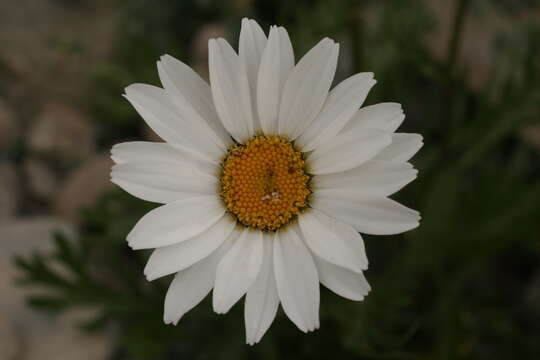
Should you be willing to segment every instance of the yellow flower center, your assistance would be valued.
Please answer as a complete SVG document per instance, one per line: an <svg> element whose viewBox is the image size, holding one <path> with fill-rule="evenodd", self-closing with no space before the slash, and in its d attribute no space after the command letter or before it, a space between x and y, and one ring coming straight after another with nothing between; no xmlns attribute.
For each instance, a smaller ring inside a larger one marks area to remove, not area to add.
<svg viewBox="0 0 540 360"><path fill-rule="evenodd" d="M244 145L235 145L231 147L223 163L223 168L221 178L221 195L227 208L240 222L246 226L263 230L274 231L289 223L308 205L308 197L311 192L309 188L310 175L305 171L305 163L301 152L297 151L290 142L276 136L255 136Z"/></svg>

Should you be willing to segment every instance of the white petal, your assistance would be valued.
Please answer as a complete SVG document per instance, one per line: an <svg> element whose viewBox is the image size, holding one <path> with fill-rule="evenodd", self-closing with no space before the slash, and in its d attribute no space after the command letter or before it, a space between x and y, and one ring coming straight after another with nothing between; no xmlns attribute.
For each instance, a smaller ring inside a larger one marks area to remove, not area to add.
<svg viewBox="0 0 540 360"><path fill-rule="evenodd" d="M202 178L202 183L207 185L203 193L215 190L215 178L219 171L219 167L217 164L201 161L193 153L173 147L166 143L138 142L127 142L113 146L110 157L118 164L122 164L124 168L129 163L132 170L136 167L149 165L154 168L158 166L158 170L164 169L166 171L159 171L156 175L160 176L162 180L154 181L152 174L147 171L136 173L134 179L129 175L133 172L116 171L111 181L133 195L144 200L161 203L166 203L191 197L194 190L202 188L199 180L193 188L185 188L186 182L182 181L177 182L176 176L187 179L192 179L198 175ZM164 178L171 186L156 186L163 183ZM214 177L214 179L208 178L208 174Z"/></svg>
<svg viewBox="0 0 540 360"><path fill-rule="evenodd" d="M385 197L391 195L416 178L417 172L411 164L394 162L370 160L358 167L347 171L331 174L315 176L312 180L313 187L316 189L317 194L330 198L334 197L339 198L367 199Z"/></svg>
<svg viewBox="0 0 540 360"><path fill-rule="evenodd" d="M367 269L368 265L363 239L355 229L348 225L339 222L315 209L298 216L299 225L306 243L313 253L322 258L334 264L359 273L363 270Z"/></svg>
<svg viewBox="0 0 540 360"><path fill-rule="evenodd" d="M177 273L168 290L165 298L164 315L164 322L167 324L172 323L177 324L181 317L199 303L211 290L214 284L217 265L224 255L230 248L241 232L234 230L220 247L207 257L188 268Z"/></svg>
<svg viewBox="0 0 540 360"><path fill-rule="evenodd" d="M149 85L143 84L133 84L125 89L126 97L147 123L159 136L173 146L187 147L201 158L211 162L221 158L223 155L223 149L216 145L212 138L212 132L208 128L178 112L177 108L170 100L169 96L164 89Z"/></svg>
<svg viewBox="0 0 540 360"><path fill-rule="evenodd" d="M278 126L278 130L279 134L288 136L292 140L296 138L308 127L311 122L319 113L328 95L328 91L334 78L339 50L339 45L326 38L321 41L305 55L291 71L284 87L281 99Z"/></svg>
<svg viewBox="0 0 540 360"><path fill-rule="evenodd" d="M376 82L373 78L373 73L359 73L343 81L331 91L321 111L309 127L296 141L300 147L304 152L313 150L319 145L332 139L345 125L357 111L364 101L370 89Z"/></svg>
<svg viewBox="0 0 540 360"><path fill-rule="evenodd" d="M130 246L134 249L141 249L159 247L174 244L186 240L202 233L219 220L225 212L222 202L216 194L211 196L200 196L174 202L161 206L151 211L141 218L130 232L127 237Z"/></svg>
<svg viewBox="0 0 540 360"><path fill-rule="evenodd" d="M210 254L221 245L234 229L235 225L235 221L230 217L225 215L217 222L201 234L177 244L161 247L154 250L148 261L144 270L144 273L149 281L174 273L187 268Z"/></svg>
<svg viewBox="0 0 540 360"><path fill-rule="evenodd" d="M382 151L375 157L376 160L406 162L414 156L423 145L422 136L418 134L404 133L395 133L392 137L392 143Z"/></svg>
<svg viewBox="0 0 540 360"><path fill-rule="evenodd" d="M282 232L277 232L274 241L274 273L280 301L285 312L291 321L301 330L305 332L312 331L319 327L319 303L320 299L319 286L319 281L316 268L311 254L300 238L295 229L291 227Z"/></svg>
<svg viewBox="0 0 540 360"><path fill-rule="evenodd" d="M319 146L308 158L308 163L311 168L312 174L318 175L344 171L354 168L362 164L371 159L391 143L391 135L383 131L372 129L364 129L359 132L352 132L342 133L334 137L329 141Z"/></svg>
<svg viewBox="0 0 540 360"><path fill-rule="evenodd" d="M265 34L256 21L243 18L242 23L239 42L239 54L244 71L247 75L250 91L251 106L253 110L254 122L254 127L255 131L261 130L257 115L257 79L261 57L267 41Z"/></svg>
<svg viewBox="0 0 540 360"><path fill-rule="evenodd" d="M344 223L351 225L358 231L362 233L377 235L388 235L401 233L416 228L419 224L420 217L418 212L408 208L390 199L385 198L361 201L350 199L335 199L326 197L322 195L316 197L313 202L312 206L330 216Z"/></svg>
<svg viewBox="0 0 540 360"><path fill-rule="evenodd" d="M243 69L239 58L232 48L225 40L221 39L211 39L209 42L209 71L212 95L217 112L224 126L233 137L239 142L243 143L253 135L254 131L253 116L251 107L250 90L246 72Z"/></svg>
<svg viewBox="0 0 540 360"><path fill-rule="evenodd" d="M167 203L186 198L190 195L210 195L215 194L218 186L218 181L216 177L203 172L198 171L188 166L183 167L177 164L153 162L132 162L113 165L111 173L112 181L123 188L126 184L125 190L137 197L151 201ZM155 194L167 194L168 198L154 197ZM135 188L129 186L135 184Z"/></svg>
<svg viewBox="0 0 540 360"><path fill-rule="evenodd" d="M216 313L226 313L246 292L257 277L262 263L262 254L263 250L262 237L262 232L245 229L241 235L220 262L216 271L216 278L213 295L213 308Z"/></svg>
<svg viewBox="0 0 540 360"><path fill-rule="evenodd" d="M146 201L158 203L162 204L166 204L171 202L190 198L194 195L190 193L182 193L150 187L140 185L130 182L121 180L117 178L111 178L111 182L115 184L130 194L138 198Z"/></svg>
<svg viewBox="0 0 540 360"><path fill-rule="evenodd" d="M267 134L277 134L278 128L278 124L279 106L283 88L290 72L294 65L294 55L291 43L286 30L282 27L274 27L270 29L269 37L262 56L258 74L257 91L257 96L258 112L263 132Z"/></svg>
<svg viewBox="0 0 540 360"><path fill-rule="evenodd" d="M215 174L219 172L219 166L215 163L204 162L199 160L194 154L186 150L173 147L166 143L136 141L134 142L126 142L114 145L111 151L111 157L116 164L135 162L137 163L144 162L153 162L166 163L172 166L190 167L196 170L210 174Z"/></svg>
<svg viewBox="0 0 540 360"><path fill-rule="evenodd" d="M356 301L361 301L368 293L372 289L362 273L357 273L340 267L315 256L314 258L320 281L327 288L339 295L345 298Z"/></svg>
<svg viewBox="0 0 540 360"><path fill-rule="evenodd" d="M207 125L210 134L218 145L225 149L229 145L230 139L229 135L221 123L217 114L212 100L210 87L200 76L187 65L169 55L163 55L158 63L158 72L163 86L169 95L171 100L177 107L179 112L186 118L193 122L197 122L200 126Z"/></svg>
<svg viewBox="0 0 540 360"><path fill-rule="evenodd" d="M273 269L273 236L264 233L263 240L263 260L260 271L256 280L248 290L246 295L244 311L246 334L246 342L251 345L258 343L268 329L273 321L277 312L279 301Z"/></svg>
<svg viewBox="0 0 540 360"><path fill-rule="evenodd" d="M394 132L402 123L405 117L402 109L400 103L381 103L364 107L358 110L351 120L346 125L343 129L344 132L360 128L368 128L377 129L390 132Z"/></svg>

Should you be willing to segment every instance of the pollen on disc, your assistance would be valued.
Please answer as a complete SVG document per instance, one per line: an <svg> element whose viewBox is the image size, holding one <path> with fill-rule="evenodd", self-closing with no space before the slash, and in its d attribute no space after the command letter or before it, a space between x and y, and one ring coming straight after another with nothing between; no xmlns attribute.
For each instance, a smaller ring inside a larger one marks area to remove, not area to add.
<svg viewBox="0 0 540 360"><path fill-rule="evenodd" d="M310 177L305 170L305 164L301 152L295 150L290 142L275 136L255 136L244 145L236 145L230 149L226 158L223 163L223 169L221 179L221 195L229 212L235 215L239 222L249 227L272 231L280 228L288 223L307 207L308 196L310 195L309 183Z"/></svg>

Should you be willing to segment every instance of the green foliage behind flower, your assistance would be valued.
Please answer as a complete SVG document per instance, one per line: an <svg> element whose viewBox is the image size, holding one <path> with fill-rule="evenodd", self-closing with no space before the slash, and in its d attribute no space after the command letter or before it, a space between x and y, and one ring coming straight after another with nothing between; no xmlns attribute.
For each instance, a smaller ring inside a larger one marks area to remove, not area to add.
<svg viewBox="0 0 540 360"><path fill-rule="evenodd" d="M438 24L420 0L388 0L382 5L353 1L253 1L244 14L239 0L234 8L225 3L198 0L153 2L148 0L125 0L125 26L118 45L117 63L102 66L95 79L99 90L93 99L103 146L139 135L141 120L120 95L123 87L135 80L156 83L155 61L165 52L188 61L196 29L209 21L236 24L241 16L252 15L263 24L286 24L299 49L309 49L321 35L348 40L353 72L374 71L379 83L367 100L367 104L394 99L402 103L408 119L405 131L423 133L425 145L414 162L420 171L419 179L400 193L402 202L419 210L424 217L419 228L404 235L376 239L365 236L371 266L366 274L374 289L363 303L351 302L321 291L321 329L304 336L281 313L260 344L250 348L244 344L242 304L234 306L231 317L214 315L208 300L184 316L177 327L162 324L163 299L170 277L150 283L141 275L148 252L131 253L124 238L138 219L153 206L116 190L84 212L80 241L74 242L56 234L56 254L17 259L23 285L43 285L54 291L28 299L30 304L40 309L56 312L76 307L91 307L98 316L81 325L85 331L100 331L111 325L117 337L115 359L375 359L536 359L540 353L540 307L529 304L526 293L540 264L540 153L524 144L519 135L523 126L536 123L540 117L540 24L532 22L515 23L515 32L502 34L492 52L498 63L491 80L482 89L472 89L467 70L457 61L461 40L468 35L463 28L463 20L492 5L498 11L517 11L533 4L522 1L492 2L459 0L447 58L438 61L424 43L427 36ZM374 5L378 10L377 21L367 21ZM57 272L52 264L59 261L68 271Z"/></svg>

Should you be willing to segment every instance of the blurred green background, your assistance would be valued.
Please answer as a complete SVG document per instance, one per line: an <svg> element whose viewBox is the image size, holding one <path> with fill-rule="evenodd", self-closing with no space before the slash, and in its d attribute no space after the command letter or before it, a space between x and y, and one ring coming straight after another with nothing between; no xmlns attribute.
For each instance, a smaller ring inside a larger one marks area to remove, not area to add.
<svg viewBox="0 0 540 360"><path fill-rule="evenodd" d="M76 308L92 309L94 316L77 324L82 331L105 332L113 339L111 359L436 359L540 359L540 5L534 0L387 0L383 1L263 0L212 1L208 0L122 0L115 6L117 25L110 58L88 64L85 69L92 89L84 99L84 107L92 119L97 150L106 151L116 142L153 137L121 94L125 86L138 81L159 85L155 64L160 55L168 53L195 67L204 76L207 72L206 44L208 37L223 36L236 46L242 16L254 17L266 31L272 23L288 28L298 59L324 35L342 43L336 82L358 71L373 71L378 82L365 104L387 101L401 102L407 117L400 131L422 133L425 145L412 162L419 170L419 178L399 193L397 199L422 213L420 228L402 235L383 237L364 236L371 268L365 273L374 290L360 303L344 300L323 288L321 295L321 329L306 335L297 330L281 311L260 344L250 347L245 345L242 300L225 316L214 315L208 299L185 316L177 327L162 324L163 301L170 277L147 283L142 272L148 252L132 252L124 238L138 218L154 206L114 189L84 208L78 224L78 241L58 231L53 252L16 257L20 285L49 290L26 297L29 304L37 309L57 313ZM23 137L3 153L8 160L21 163L30 151ZM94 16L92 1L57 1L61 6L79 8L89 17ZM67 52L84 52L71 42L58 44Z"/></svg>

